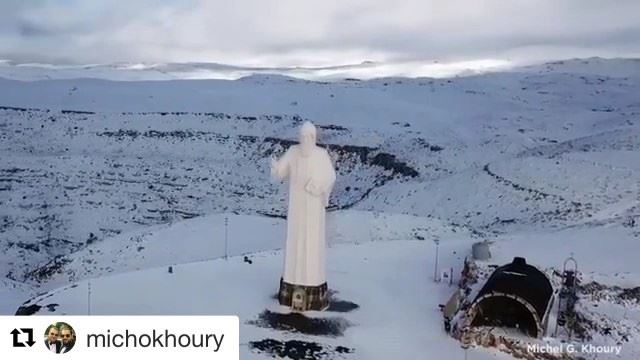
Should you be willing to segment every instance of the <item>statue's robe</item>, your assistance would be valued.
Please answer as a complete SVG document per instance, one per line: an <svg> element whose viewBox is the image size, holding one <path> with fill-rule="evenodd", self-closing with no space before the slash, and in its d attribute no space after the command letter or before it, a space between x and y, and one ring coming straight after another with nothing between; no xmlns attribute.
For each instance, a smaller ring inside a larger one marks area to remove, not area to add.
<svg viewBox="0 0 640 360"><path fill-rule="evenodd" d="M289 197L287 221L287 232L283 280L291 284L309 286L317 286L326 282L325 265L326 240L325 235L325 218L330 194L336 179L336 174L327 151L323 148L314 146L306 157L304 156L300 145L294 145L289 148L281 159L276 162L272 170L273 176L281 180L289 179Z"/></svg>

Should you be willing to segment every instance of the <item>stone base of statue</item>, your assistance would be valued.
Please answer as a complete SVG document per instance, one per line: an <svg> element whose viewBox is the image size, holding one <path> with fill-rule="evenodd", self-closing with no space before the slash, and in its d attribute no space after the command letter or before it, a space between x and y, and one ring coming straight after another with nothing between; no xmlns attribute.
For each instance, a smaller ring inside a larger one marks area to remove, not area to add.
<svg viewBox="0 0 640 360"><path fill-rule="evenodd" d="M329 307L329 296L326 282L317 286L308 286L291 284L286 282L281 278L280 281L280 287L278 295L278 300L281 305L290 307L293 311L306 311L310 310L323 311Z"/></svg>

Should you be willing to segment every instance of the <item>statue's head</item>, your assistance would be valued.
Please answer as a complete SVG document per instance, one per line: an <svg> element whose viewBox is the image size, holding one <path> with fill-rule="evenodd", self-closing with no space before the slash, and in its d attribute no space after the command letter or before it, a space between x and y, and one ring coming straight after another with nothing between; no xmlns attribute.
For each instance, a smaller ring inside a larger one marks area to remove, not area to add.
<svg viewBox="0 0 640 360"><path fill-rule="evenodd" d="M300 130L300 144L303 156L308 156L316 145L316 129L314 125L310 122L306 121L302 126Z"/></svg>

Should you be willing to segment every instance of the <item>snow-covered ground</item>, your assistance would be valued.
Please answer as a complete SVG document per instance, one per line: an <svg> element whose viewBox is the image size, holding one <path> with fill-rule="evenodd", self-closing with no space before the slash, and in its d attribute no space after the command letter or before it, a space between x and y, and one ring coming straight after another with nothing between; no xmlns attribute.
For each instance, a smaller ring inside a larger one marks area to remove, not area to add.
<svg viewBox="0 0 640 360"><path fill-rule="evenodd" d="M444 303L455 289L446 282L433 282L435 251L435 244L414 234L417 225L429 224L429 233L441 239L439 250L440 270L452 268L457 279L464 257L469 256L470 234L449 232L443 224L404 215L383 216L353 211L333 213L328 222L332 230L327 271L335 303L348 302L358 307L309 314L312 319L327 319L336 323L342 335L307 334L296 331L283 331L267 320L268 310L277 313L288 312L277 304L275 297L283 259L281 250L254 251L241 256L247 248L261 249L277 245L285 230L285 222L257 217L232 217L229 236L232 256L226 260L217 256L224 254L224 237L211 235L211 227L220 229L221 215L189 220L148 232L143 240L119 239L102 243L91 252L74 254L72 265L66 269L74 275L85 279L32 298L23 307L38 306L34 311L41 314L169 314L180 315L203 314L237 314L241 320L242 358L258 358L274 349L258 345L266 341L300 341L315 345L332 356L362 359L387 359L396 353L413 359L424 353L425 347L446 358L462 357L462 350L457 342L444 333L438 305ZM620 249L609 250L610 244L599 239L616 233L621 240L626 238L626 228L616 227L610 231L593 228L533 233L499 238L493 242L491 263L502 264L510 261L515 254L527 254L528 261L542 269L559 268L567 255L572 253L577 259L591 259L607 251L625 268L613 262L580 262L583 283L594 281L624 288L637 286L640 267L629 250L638 239L619 241ZM598 321L598 326L612 328L615 336L630 336L629 341L623 343L622 359L635 359L640 353L637 340L640 336L640 304L631 300L626 302L586 298L581 302L584 313ZM111 268L97 278L94 273L75 273L75 268L90 260L95 270L107 265ZM484 349L473 349L470 356L474 359L506 358L504 354ZM615 345L617 339L596 336L589 342L598 345ZM217 257L211 260L189 261L206 257ZM344 353L336 353L335 348L347 348ZM189 239L188 246L176 239ZM140 251L134 250L135 246L145 247ZM580 246L583 241L594 245ZM146 270L131 271L133 267Z"/></svg>
<svg viewBox="0 0 640 360"><path fill-rule="evenodd" d="M444 358L462 357L458 344L443 333L437 305L445 301L452 289L432 282L435 237L441 239L441 267L459 269L473 241L492 240L493 263L502 264L518 254L539 267L561 269L563 260L572 253L578 261L585 285L593 280L602 287L583 295L580 309L600 327L621 324L617 335L596 342L624 341L623 359L637 359L640 333L638 300L614 300L622 291L640 286L640 141L640 61L622 59L589 59L567 61L470 76L447 78L388 78L367 80L307 81L279 75L255 75L234 80L117 81L53 76L60 80L40 80L43 74L27 67L0 66L0 77L23 80L0 79L0 275L0 312L13 314L22 303L41 305L40 313L85 314L87 281L92 282L92 313L116 314L165 313L240 314L245 355L262 356L248 343L269 338L281 341L302 338L330 347L343 346L352 350L334 354L352 359L386 358L401 351L410 359L425 354L426 344L438 342ZM320 142L326 145L338 168L338 181L331 202L329 220L329 283L337 298L360 305L352 312L316 315L341 318L353 324L337 337L303 335L260 327L260 313L273 307L281 263L286 198L285 187L269 182L268 159L290 146L303 119L320 125ZM191 294L189 308L175 308L175 299L159 300L169 287L174 294ZM228 261L224 261L224 218L228 218ZM111 68L103 78L135 80ZM472 359L501 356L484 350L475 350Z"/></svg>
<svg viewBox="0 0 640 360"><path fill-rule="evenodd" d="M43 314L187 314L237 314L241 319L242 358L262 358L250 343L270 339L284 342L295 339L320 344L327 352L340 346L350 349L344 356L366 359L387 359L395 354L418 357L428 348L438 348L444 354L463 356L459 344L442 331L438 306L449 296L453 288L446 284L433 282L434 257L433 252L435 246L431 241L412 239L409 233L395 233L419 223L416 219L399 216L378 218L376 222L379 227L372 235L385 240L372 240L368 233L359 233L371 214L349 212L334 214L333 222L349 220L350 224L337 225L333 229L344 229L331 238L350 240L330 245L327 273L334 299L356 304L359 308L312 314L313 318L336 320L344 326L344 336L310 335L284 331L275 331L259 321L264 310L281 311L275 299L283 259L281 251L258 251L247 255L250 263L241 256L173 265L171 274L167 266L159 267L131 254L123 254L125 265L146 264L150 269L85 280L58 289L33 299L29 304L39 304ZM149 241L150 246L172 253L184 253L184 245L176 242L176 233L192 242L195 250L205 243L219 246L221 242L204 241L209 237L210 223L216 223L216 218L208 217L177 224L160 233L175 241ZM243 233L234 230L230 235L234 243L250 240L257 248L284 233L284 224L263 226L261 218L234 219L242 222L242 227L252 229ZM458 252L469 247L467 235L436 231L443 235L440 258L444 263L461 265L464 255ZM479 359L496 358L492 353L476 350ZM156 254L156 260L174 258ZM88 301L89 281L91 289L91 309ZM191 256L199 257L197 250ZM435 231L438 224L432 223Z"/></svg>

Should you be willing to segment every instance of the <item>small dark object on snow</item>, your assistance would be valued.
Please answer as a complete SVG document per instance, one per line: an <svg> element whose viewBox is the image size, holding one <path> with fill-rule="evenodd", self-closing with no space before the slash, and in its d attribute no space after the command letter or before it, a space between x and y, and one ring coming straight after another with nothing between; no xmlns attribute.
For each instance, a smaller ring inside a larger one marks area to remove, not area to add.
<svg viewBox="0 0 640 360"><path fill-rule="evenodd" d="M451 331L451 320L447 317L445 317L444 320L444 328L447 333L450 333Z"/></svg>
<svg viewBox="0 0 640 360"><path fill-rule="evenodd" d="M171 266L168 267L168 272L171 273L173 273L173 267Z"/></svg>
<svg viewBox="0 0 640 360"><path fill-rule="evenodd" d="M246 256L244 256L244 262L250 264L252 264L252 260L251 260Z"/></svg>
<svg viewBox="0 0 640 360"><path fill-rule="evenodd" d="M343 312L341 313L349 312L355 310L359 308L359 305L355 303L349 301L336 299L337 298L330 298L329 302L329 306L326 310L326 311L331 312Z"/></svg>
<svg viewBox="0 0 640 360"><path fill-rule="evenodd" d="M342 346L332 347L314 342L310 342L297 340L289 340L285 342L272 339L265 339L258 341L253 341L249 343L249 347L254 351L261 353L268 353L274 358L284 358L296 360L307 360L334 359L336 354L345 354L352 353L353 349Z"/></svg>
<svg viewBox="0 0 640 360"><path fill-rule="evenodd" d="M17 311L15 315L18 316L27 316L32 315L38 312L42 307L36 304L32 304L34 305L24 306L20 306Z"/></svg>
<svg viewBox="0 0 640 360"><path fill-rule="evenodd" d="M338 317L322 318L311 318L299 313L294 313L282 314L265 310L259 315L258 319L249 321L248 324L264 328L269 328L288 331L297 332L309 335L326 336L337 337L342 336L344 332L351 324L343 318Z"/></svg>
<svg viewBox="0 0 640 360"><path fill-rule="evenodd" d="M88 239L86 240L86 244L89 245L93 243L97 240L98 240L97 236L95 236L95 234L91 232L89 235Z"/></svg>

